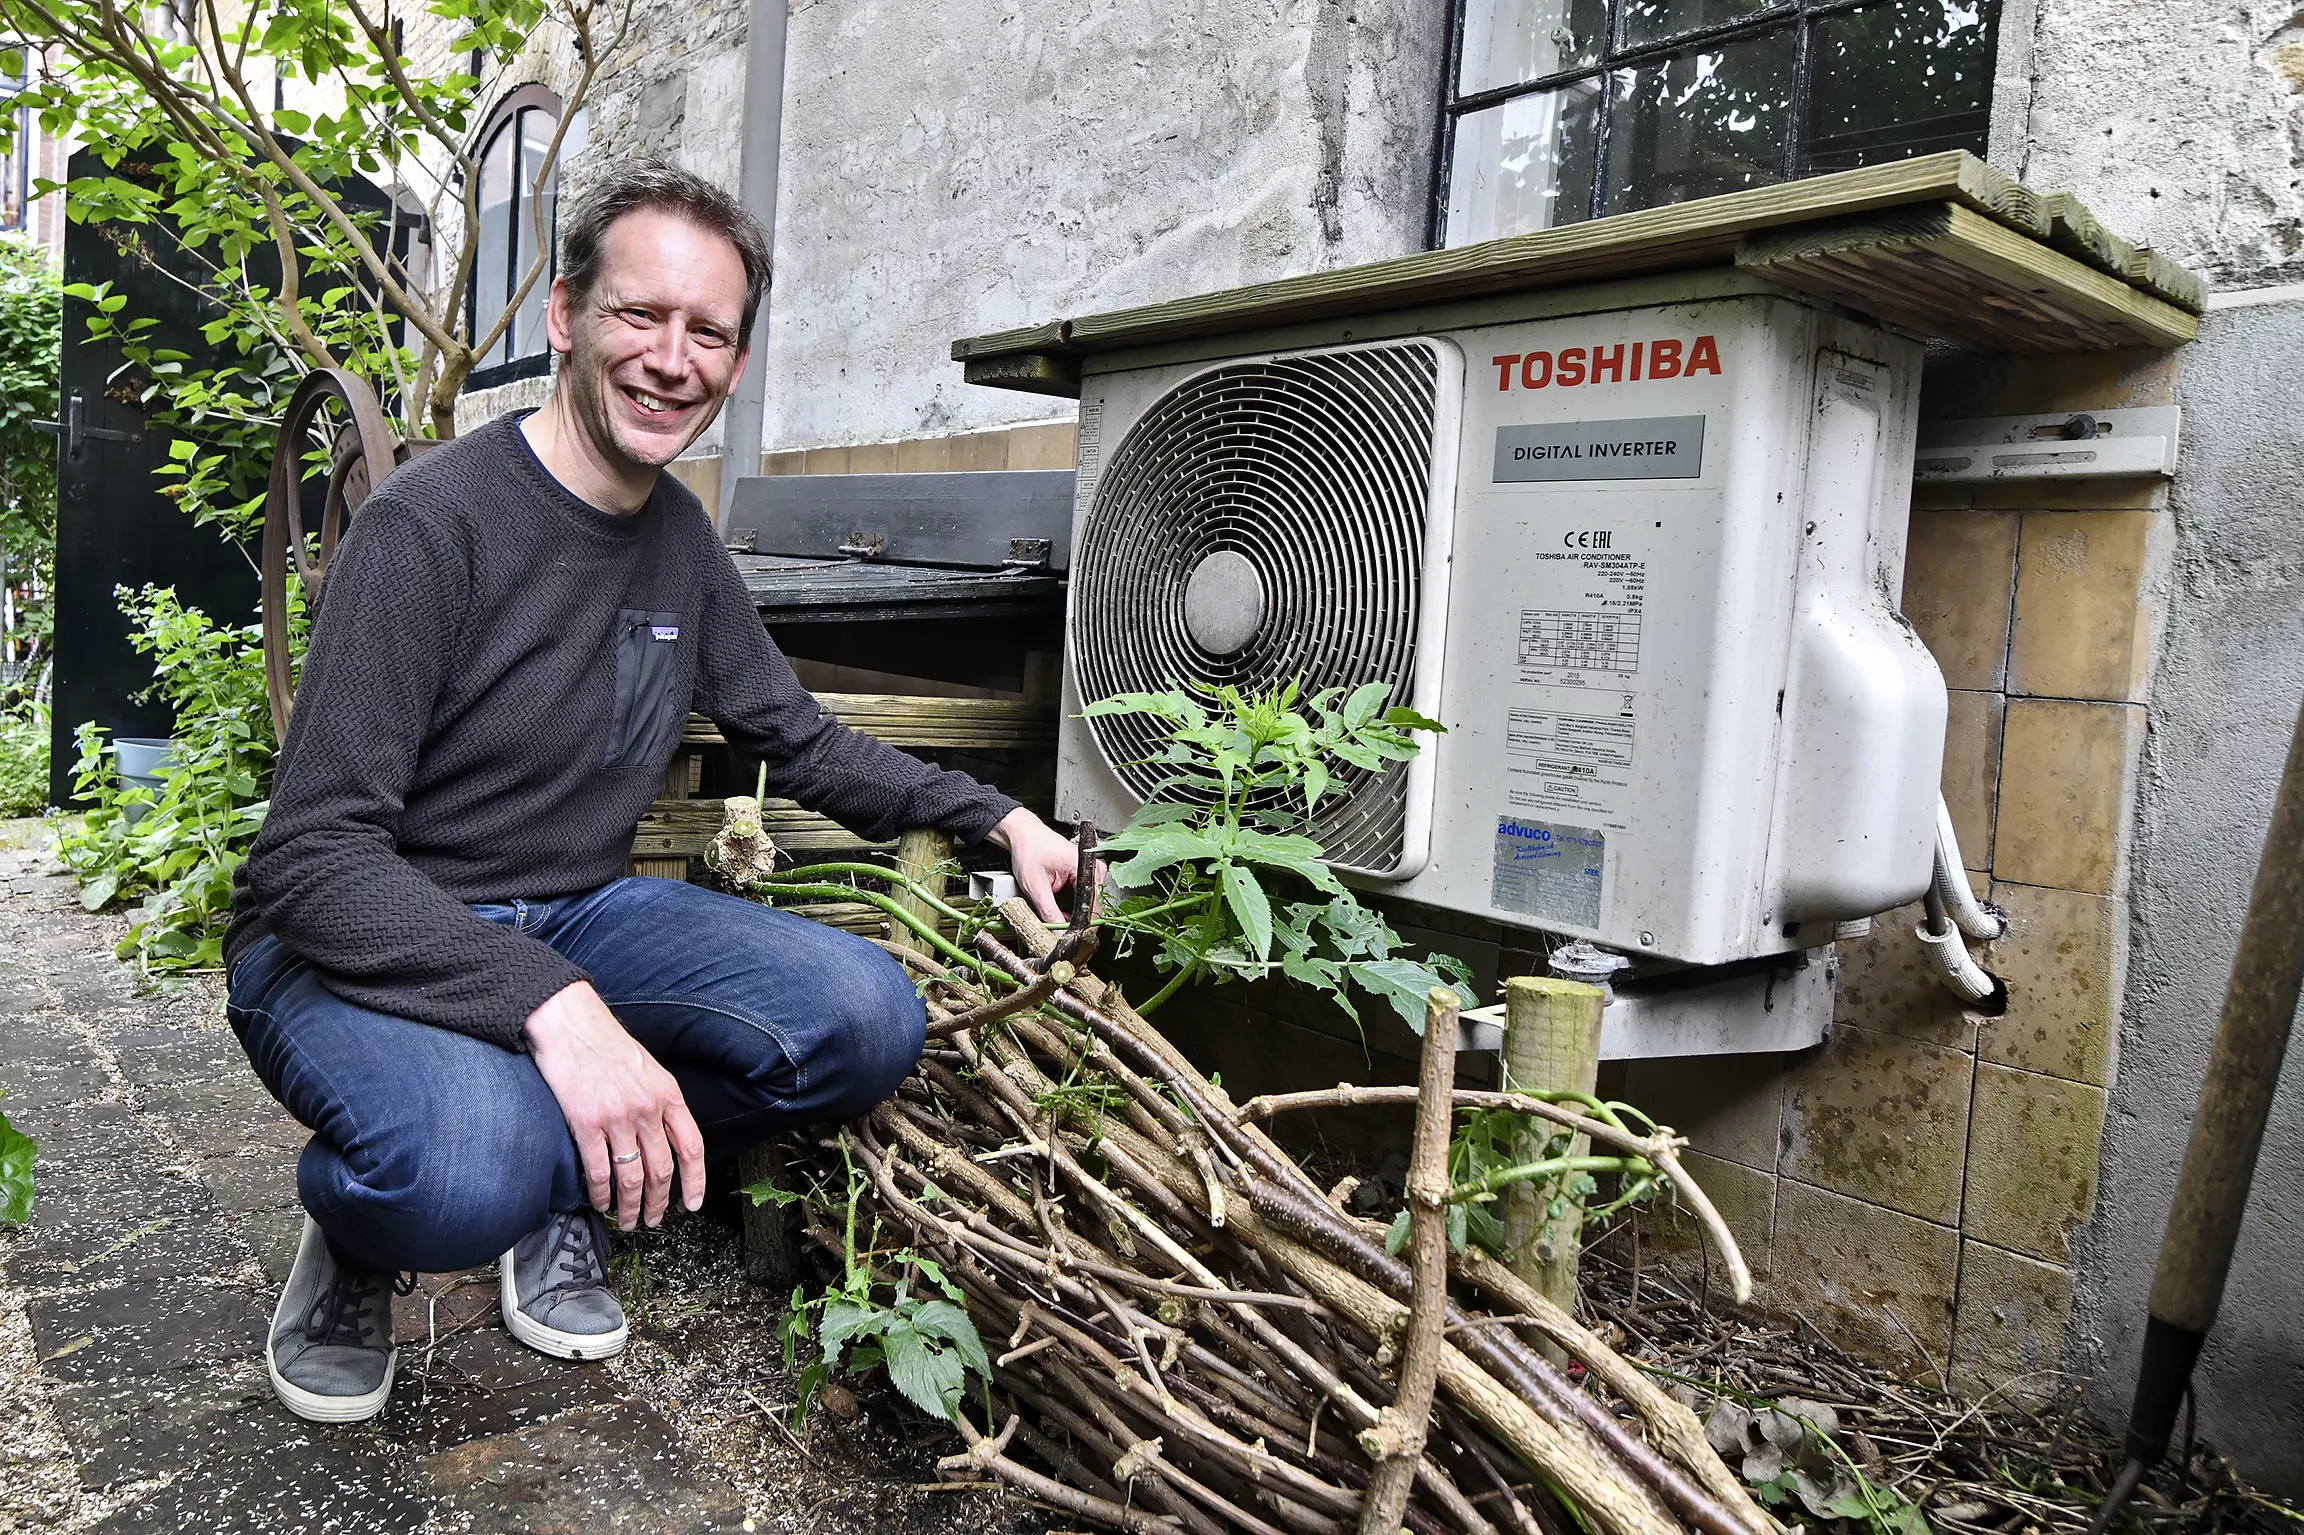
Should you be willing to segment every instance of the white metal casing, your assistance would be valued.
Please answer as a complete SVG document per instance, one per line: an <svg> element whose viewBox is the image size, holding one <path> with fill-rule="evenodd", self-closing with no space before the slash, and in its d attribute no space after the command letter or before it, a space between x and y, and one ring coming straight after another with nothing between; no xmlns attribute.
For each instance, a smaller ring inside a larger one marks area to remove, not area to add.
<svg viewBox="0 0 2304 1535"><path fill-rule="evenodd" d="M1426 570L1416 675L1406 692L1450 727L1428 747L1429 851L1413 845L1424 816L1410 803L1411 843L1386 891L1437 906L1689 963L1714 964L1817 945L1833 923L1914 900L1928 883L1945 714L1942 676L1898 613L1921 355L1918 343L1773 291L1746 293L1593 309L1485 324L1474 305L1441 317L1381 316L1335 327L1330 343L1420 332L1441 333L1464 358L1461 417L1438 419L1435 487L1453 480L1451 518L1427 543L1449 555ZM1084 379L1077 534L1093 504L1102 457L1161 395L1213 363L1319 344L1307 329L1094 362ZM1059 767L1058 812L1117 826L1135 808L1076 715L1084 700L1068 693ZM1654 377L1658 341L1678 348L1669 377ZM1614 378L1590 380L1593 354L1614 360Z"/></svg>

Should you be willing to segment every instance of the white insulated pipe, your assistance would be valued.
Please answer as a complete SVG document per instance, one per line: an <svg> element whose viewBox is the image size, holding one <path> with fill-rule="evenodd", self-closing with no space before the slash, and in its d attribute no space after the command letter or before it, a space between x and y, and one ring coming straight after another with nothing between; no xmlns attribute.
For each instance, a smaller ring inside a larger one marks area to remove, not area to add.
<svg viewBox="0 0 2304 1535"><path fill-rule="evenodd" d="M1933 880L1938 899L1960 933L1979 942L1992 942L2005 935L2005 919L1977 901L1968 881L1953 822L1941 794L1936 807L1936 847Z"/></svg>
<svg viewBox="0 0 2304 1535"><path fill-rule="evenodd" d="M1927 919L1915 932L1925 962L1941 984L1967 1005L1994 1017L2006 1011L2008 993L2004 981L1977 965L1968 952L1963 936L1982 942L1994 941L2005 933L2005 920L1976 900L1968 881L1948 808L1938 796L1936 846L1932 881L1925 900Z"/></svg>

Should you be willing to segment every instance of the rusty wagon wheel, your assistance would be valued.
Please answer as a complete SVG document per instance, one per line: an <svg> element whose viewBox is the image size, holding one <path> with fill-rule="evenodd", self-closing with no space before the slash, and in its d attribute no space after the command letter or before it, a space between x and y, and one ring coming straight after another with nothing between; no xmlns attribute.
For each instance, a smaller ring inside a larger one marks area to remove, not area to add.
<svg viewBox="0 0 2304 1535"><path fill-rule="evenodd" d="M363 380L343 370L329 369L306 375L292 398L277 439L265 501L261 568L263 641L267 691L277 740L284 742L294 687L288 629L288 578L291 558L308 602L317 598L345 524L372 490L409 451L391 432L375 394ZM301 500L304 455L312 430L333 401L348 418L334 436L317 552L303 523Z"/></svg>

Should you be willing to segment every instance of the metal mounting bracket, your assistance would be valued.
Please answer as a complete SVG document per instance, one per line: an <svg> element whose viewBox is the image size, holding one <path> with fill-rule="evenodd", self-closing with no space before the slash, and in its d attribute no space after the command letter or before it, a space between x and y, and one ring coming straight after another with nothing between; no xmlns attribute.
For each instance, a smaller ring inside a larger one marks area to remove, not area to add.
<svg viewBox="0 0 2304 1535"><path fill-rule="evenodd" d="M2039 478L2173 476L2177 461L2180 408L2163 406L1921 422L1914 471L1915 483L1973 482Z"/></svg>

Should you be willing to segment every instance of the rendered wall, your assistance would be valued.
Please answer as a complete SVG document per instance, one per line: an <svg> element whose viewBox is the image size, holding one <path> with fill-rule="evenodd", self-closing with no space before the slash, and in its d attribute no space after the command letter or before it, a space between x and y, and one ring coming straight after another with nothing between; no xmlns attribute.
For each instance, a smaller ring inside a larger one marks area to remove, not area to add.
<svg viewBox="0 0 2304 1535"><path fill-rule="evenodd" d="M2179 391L2187 443L2171 498L2175 545L2134 826L2125 1008L2095 1216L2076 1240L2075 1364L2092 1377L2092 1400L2115 1422L2127 1411L2152 1272L2283 759L2304 690L2304 427L2286 407L2304 363L2304 299L2213 311L2181 359ZM2304 1270L2304 1048L2292 1046L2221 1315L2197 1377L2201 1433L2270 1490L2304 1495L2304 1326L2297 1321L2296 1276Z"/></svg>
<svg viewBox="0 0 2304 1535"><path fill-rule="evenodd" d="M948 355L952 339L1080 311L1138 303L1405 253L1422 247L1446 6L1439 0L1207 0L1172 6L1045 0L849 0L796 8L791 18L766 445L786 449L954 434L1014 422L1071 417L1070 403L966 386Z"/></svg>

